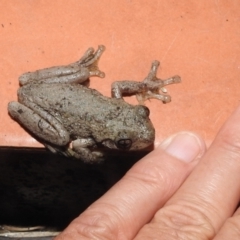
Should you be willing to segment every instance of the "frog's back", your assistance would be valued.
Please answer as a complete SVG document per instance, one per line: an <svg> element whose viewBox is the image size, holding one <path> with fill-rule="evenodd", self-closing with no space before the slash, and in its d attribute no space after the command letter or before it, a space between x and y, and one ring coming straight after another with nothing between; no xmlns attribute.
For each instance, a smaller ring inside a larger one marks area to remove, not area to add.
<svg viewBox="0 0 240 240"><path fill-rule="evenodd" d="M105 122L107 119L114 118L131 105L120 99L115 99L104 96L96 90L88 88L82 85L78 84L37 84L33 83L24 86L20 88L18 93L20 102L26 101L26 99L22 100L23 96L29 98L29 101L32 101L53 115L63 120L67 118L69 123L70 118L73 121L88 121Z"/></svg>

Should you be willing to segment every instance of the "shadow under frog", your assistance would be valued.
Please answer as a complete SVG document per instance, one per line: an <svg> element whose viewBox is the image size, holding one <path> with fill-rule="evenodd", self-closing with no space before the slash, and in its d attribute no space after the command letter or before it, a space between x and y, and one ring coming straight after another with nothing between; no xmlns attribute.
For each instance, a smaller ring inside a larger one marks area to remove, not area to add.
<svg viewBox="0 0 240 240"><path fill-rule="evenodd" d="M18 78L21 86L18 91L18 102L9 102L8 109L10 116L18 122L53 152L59 152L67 156L74 157L90 163L97 162L103 158L104 149L114 149L132 151L136 151L141 150L153 144L155 137L155 130L149 118L149 109L142 105L132 105L124 101L122 97L125 94L131 95L135 94L139 102L141 103L150 98L155 98L160 100L165 103L170 102L171 98L166 93L164 86L171 84L180 82L180 76L175 76L165 80L158 79L156 75L159 64L158 60L153 62L149 74L142 82L130 81L116 81L111 85L112 98L104 96L97 91L82 85L94 75L102 78L106 75L98 69L98 62L105 48L102 44L95 52L93 48L89 48L80 60L74 63L64 66L51 67L33 72L28 72L23 74Z"/></svg>

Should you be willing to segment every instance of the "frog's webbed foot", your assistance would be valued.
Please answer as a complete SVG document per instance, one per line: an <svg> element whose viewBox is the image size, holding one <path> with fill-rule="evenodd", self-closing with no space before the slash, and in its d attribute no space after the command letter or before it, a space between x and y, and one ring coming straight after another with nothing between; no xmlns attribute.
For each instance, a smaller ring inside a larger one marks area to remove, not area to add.
<svg viewBox="0 0 240 240"><path fill-rule="evenodd" d="M167 103L171 101L171 97L165 93L167 93L167 88L166 90L165 86L171 84L180 83L182 79L178 76L174 76L165 80L160 80L162 79L157 78L157 71L160 64L159 61L155 60L152 64L151 70L150 71L148 75L144 80L143 83L145 83L147 87L147 92L143 91L142 93L137 93L136 96L139 102L143 102L147 100L148 99L154 98L160 100L164 103ZM161 91L162 93L159 92Z"/></svg>
<svg viewBox="0 0 240 240"><path fill-rule="evenodd" d="M160 63L158 61L154 61L152 64L151 69L148 75L143 81L144 82L126 81L118 81L113 83L112 86L112 97L117 98L122 98L122 95L127 94L132 94L130 95L136 94L137 100L138 100L140 104L144 104L144 101L148 99L154 98L160 100L164 103L167 103L171 101L171 97L165 93L168 91L165 88L166 85L173 84L181 82L181 80L179 76L175 76L164 80L159 79L156 75ZM159 92L161 91L162 93Z"/></svg>
<svg viewBox="0 0 240 240"><path fill-rule="evenodd" d="M99 45L97 51L96 49L95 53L93 48L89 48L85 53L81 59L77 62L76 63L89 70L90 76L97 76L101 78L105 77L105 73L99 70L98 65L99 60L101 56L105 49L105 46L103 45Z"/></svg>
<svg viewBox="0 0 240 240"><path fill-rule="evenodd" d="M68 156L74 157L75 158L80 159L87 163L92 163L101 162L103 159L103 155L100 151L92 150L97 146L92 138L83 138L81 139L77 139L72 142L72 148L68 148L67 152Z"/></svg>

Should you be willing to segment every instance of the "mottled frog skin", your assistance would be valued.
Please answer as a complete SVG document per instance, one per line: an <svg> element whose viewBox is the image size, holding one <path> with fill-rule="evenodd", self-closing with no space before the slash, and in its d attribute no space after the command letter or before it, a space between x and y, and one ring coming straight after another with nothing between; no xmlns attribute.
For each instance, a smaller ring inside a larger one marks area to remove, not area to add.
<svg viewBox="0 0 240 240"><path fill-rule="evenodd" d="M159 65L159 61L154 61L149 74L142 82L130 81L117 81L112 84L112 98L104 96L97 91L89 88L83 84L92 76L104 77L104 73L98 69L98 62L105 48L102 44L95 52L93 48L89 48L80 60L74 63L64 66L53 67L26 73L20 76L19 81L21 86L18 91L18 102L9 102L8 109L10 116L18 122L49 149L54 152L59 152L65 155L81 159L86 162L93 163L102 159L104 148L124 150L140 150L146 148L154 142L155 134L154 128L149 118L149 109L142 105L132 105L124 101L122 97L125 94L135 94L140 103L150 98L156 98L166 103L171 101L170 95L165 94L165 85L180 82L180 76L175 76L165 80L158 79L156 76L157 69Z"/></svg>

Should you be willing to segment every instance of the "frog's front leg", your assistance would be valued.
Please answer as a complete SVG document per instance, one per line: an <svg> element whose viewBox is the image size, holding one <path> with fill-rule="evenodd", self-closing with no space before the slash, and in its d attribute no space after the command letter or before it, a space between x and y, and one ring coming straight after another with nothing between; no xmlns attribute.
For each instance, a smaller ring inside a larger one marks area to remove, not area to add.
<svg viewBox="0 0 240 240"><path fill-rule="evenodd" d="M91 138L80 138L82 139L77 139L73 141L72 142L72 149L70 148L68 149L68 153L69 155L82 160L89 163L99 162L102 160L102 156L103 156L102 152L94 150L94 149L96 146L96 145L95 141Z"/></svg>
<svg viewBox="0 0 240 240"><path fill-rule="evenodd" d="M153 98L160 100L164 103L170 102L171 101L171 97L169 95L165 94L166 92L165 86L170 84L179 83L181 80L179 76L175 76L165 80L160 80L162 79L157 78L156 74L160 63L157 61L153 61L151 69L148 75L142 82L128 81L118 81L113 83L112 86L112 97L117 98L121 98L125 94L129 94L131 95L136 94L136 96L138 100L141 104L148 99ZM164 93L160 93L160 89L162 92Z"/></svg>
<svg viewBox="0 0 240 240"><path fill-rule="evenodd" d="M64 66L57 66L43 69L32 72L28 72L21 75L19 78L20 85L24 85L34 81L40 81L46 83L82 83L87 80L92 76L97 76L102 78L105 76L104 72L100 71L98 67L98 62L105 48L103 45L100 45L96 51L92 48L88 49L80 60L74 63Z"/></svg>

